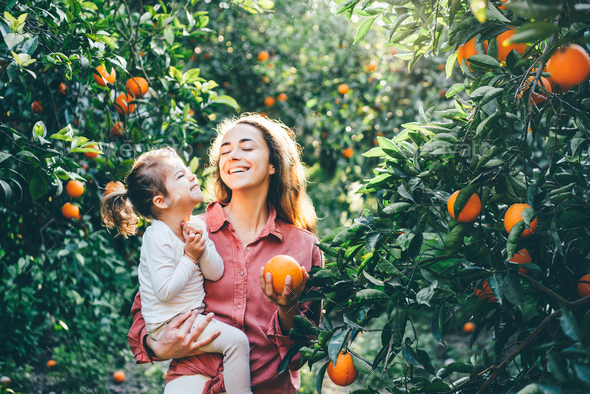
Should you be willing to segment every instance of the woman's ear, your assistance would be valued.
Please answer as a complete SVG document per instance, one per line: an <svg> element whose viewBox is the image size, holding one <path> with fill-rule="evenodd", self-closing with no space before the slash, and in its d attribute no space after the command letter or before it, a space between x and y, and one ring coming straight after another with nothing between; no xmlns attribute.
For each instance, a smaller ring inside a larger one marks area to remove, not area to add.
<svg viewBox="0 0 590 394"><path fill-rule="evenodd" d="M159 195L154 196L152 201L155 207L161 210L169 208L169 205L166 198L161 194L157 194Z"/></svg>
<svg viewBox="0 0 590 394"><path fill-rule="evenodd" d="M271 163L269 166L269 175L275 174L275 168Z"/></svg>

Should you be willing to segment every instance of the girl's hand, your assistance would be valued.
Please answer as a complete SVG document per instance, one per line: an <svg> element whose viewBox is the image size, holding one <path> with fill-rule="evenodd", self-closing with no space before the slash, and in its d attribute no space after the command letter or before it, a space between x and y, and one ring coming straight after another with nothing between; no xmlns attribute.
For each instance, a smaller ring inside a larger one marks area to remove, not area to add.
<svg viewBox="0 0 590 394"><path fill-rule="evenodd" d="M303 278L303 284L297 289L292 289L292 279L290 275L287 275L285 281L285 286L281 295L274 292L272 279L272 275L269 271L264 278L264 267L260 267L259 278L261 288L269 300L273 303L279 306L279 308L284 308L288 309L298 304L301 295L305 289L305 286L309 276L304 267L301 267Z"/></svg>
<svg viewBox="0 0 590 394"><path fill-rule="evenodd" d="M209 313L202 322L196 325L193 331L190 330L198 314L194 309L193 311L181 314L171 321L167 326L160 339L157 342L148 336L146 340L148 346L158 358L165 360L170 359L176 359L206 353L198 349L210 343L221 334L218 329L212 334L204 338L200 338L200 336L213 317L213 313Z"/></svg>
<svg viewBox="0 0 590 394"><path fill-rule="evenodd" d="M204 253L206 248L206 244L205 239L202 235L202 230L200 233L193 234L193 233L189 234L186 241L184 249L185 255L191 259L196 265Z"/></svg>
<svg viewBox="0 0 590 394"><path fill-rule="evenodd" d="M183 231L183 234L185 241L188 239L188 235L193 234L200 234L202 237L203 231L203 230L200 225L194 222L181 222L181 226Z"/></svg>

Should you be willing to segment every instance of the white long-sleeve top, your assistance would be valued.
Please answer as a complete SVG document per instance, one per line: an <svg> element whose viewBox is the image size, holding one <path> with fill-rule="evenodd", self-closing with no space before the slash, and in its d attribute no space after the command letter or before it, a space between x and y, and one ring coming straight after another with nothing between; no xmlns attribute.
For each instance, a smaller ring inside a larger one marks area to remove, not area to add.
<svg viewBox="0 0 590 394"><path fill-rule="evenodd" d="M202 306L205 295L204 288L204 279L216 281L222 277L224 270L223 260L218 253L213 242L209 239L206 229L206 224L195 216L191 216L191 221L196 222L202 227L206 245L205 251L197 264L184 255L184 242L177 237L169 226L160 220L154 220L151 226L147 228L143 236L138 273L140 288L142 311L146 323L162 323L177 315Z"/></svg>

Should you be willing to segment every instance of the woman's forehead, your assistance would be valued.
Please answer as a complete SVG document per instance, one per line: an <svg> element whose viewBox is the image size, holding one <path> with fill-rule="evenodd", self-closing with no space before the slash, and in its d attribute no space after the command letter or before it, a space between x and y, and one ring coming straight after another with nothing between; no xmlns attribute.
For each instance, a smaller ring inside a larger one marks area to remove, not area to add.
<svg viewBox="0 0 590 394"><path fill-rule="evenodd" d="M238 143L242 140L252 140L261 143L265 140L262 133L257 127L249 124L236 124L225 133L222 140L222 144L228 142L234 144Z"/></svg>

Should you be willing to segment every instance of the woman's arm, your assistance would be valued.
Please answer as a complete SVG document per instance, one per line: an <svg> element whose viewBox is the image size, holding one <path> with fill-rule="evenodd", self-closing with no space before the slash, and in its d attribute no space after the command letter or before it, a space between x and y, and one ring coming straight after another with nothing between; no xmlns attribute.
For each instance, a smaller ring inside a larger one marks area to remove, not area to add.
<svg viewBox="0 0 590 394"><path fill-rule="evenodd" d="M198 350L203 346L210 343L221 333L217 330L211 335L204 338L199 337L213 317L212 313L208 314L204 320L195 326L194 330L190 331L191 328L197 315L196 311L189 312L179 315L168 324L164 332L159 340L155 341L148 336L143 317L141 313L141 303L140 294L138 291L131 312L133 320L132 326L128 334L128 341L131 349L138 364L169 359L176 359L201 354L205 352Z"/></svg>

